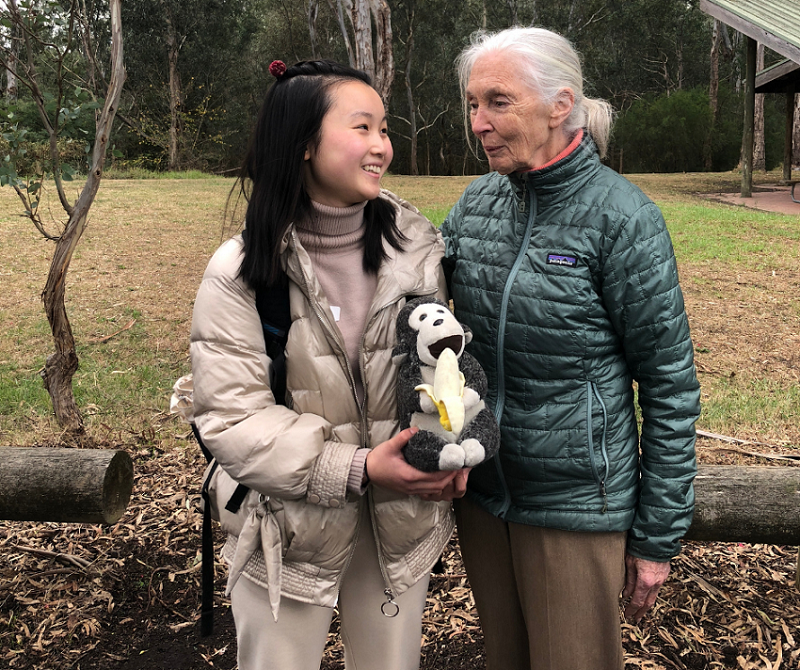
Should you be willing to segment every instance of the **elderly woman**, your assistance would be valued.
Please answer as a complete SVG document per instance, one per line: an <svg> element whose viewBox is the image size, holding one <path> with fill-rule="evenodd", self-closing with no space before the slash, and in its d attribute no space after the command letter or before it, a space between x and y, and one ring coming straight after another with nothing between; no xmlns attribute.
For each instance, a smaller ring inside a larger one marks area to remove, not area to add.
<svg viewBox="0 0 800 670"><path fill-rule="evenodd" d="M699 413L699 388L693 362L693 350L671 242L661 212L639 189L599 162L608 142L612 112L607 102L584 98L580 59L566 39L545 29L515 28L492 34L479 33L459 58L459 71L472 131L479 138L493 172L472 182L443 224L453 301L458 318L474 331L471 351L485 367L502 436L500 455L470 473L467 497L458 505L457 518L463 556L485 634L488 669L622 670L623 664L619 610L620 591L628 600L624 613L637 622L653 604L693 514L695 420ZM634 381L642 414L641 434L637 428Z"/></svg>

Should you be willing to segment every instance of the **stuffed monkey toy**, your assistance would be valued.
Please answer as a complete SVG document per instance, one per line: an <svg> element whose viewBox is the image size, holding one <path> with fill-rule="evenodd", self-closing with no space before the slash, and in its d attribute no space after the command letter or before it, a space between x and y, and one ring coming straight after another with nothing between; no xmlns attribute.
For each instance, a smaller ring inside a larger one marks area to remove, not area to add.
<svg viewBox="0 0 800 670"><path fill-rule="evenodd" d="M428 472L472 467L493 456L499 448L500 434L496 419L483 400L487 390L486 376L477 360L463 349L472 337L471 331L460 323L444 303L429 296L410 300L399 313L396 326L397 342L392 355L393 363L399 367L397 386L397 406L402 430L414 425L420 429L402 450L406 460L417 469Z"/></svg>

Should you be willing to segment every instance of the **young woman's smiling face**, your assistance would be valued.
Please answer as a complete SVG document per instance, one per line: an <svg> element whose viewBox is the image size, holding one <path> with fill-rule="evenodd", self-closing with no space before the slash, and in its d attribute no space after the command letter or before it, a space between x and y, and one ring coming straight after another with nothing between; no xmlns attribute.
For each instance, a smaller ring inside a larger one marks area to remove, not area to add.
<svg viewBox="0 0 800 670"><path fill-rule="evenodd" d="M389 139L385 111L381 99L375 90L362 82L348 81L331 88L331 107L322 121L321 138L318 146L308 148L305 155L304 184L307 192L312 200L328 206L345 207L378 197L380 190L380 179L386 171L393 157L392 145Z"/></svg>

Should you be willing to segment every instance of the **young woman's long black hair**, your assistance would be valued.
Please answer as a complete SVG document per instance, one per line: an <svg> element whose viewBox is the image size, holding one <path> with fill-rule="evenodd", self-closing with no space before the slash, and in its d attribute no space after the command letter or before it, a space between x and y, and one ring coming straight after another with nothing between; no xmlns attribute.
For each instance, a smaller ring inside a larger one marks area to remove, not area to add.
<svg viewBox="0 0 800 670"><path fill-rule="evenodd" d="M359 81L371 86L371 80L366 73L331 61L319 60L300 62L288 68L268 91L260 111L239 178L241 192L247 200L244 234L244 255L239 274L253 288L272 286L281 280L283 275L279 258L279 244L291 223L310 213L310 200L303 183L304 156L307 149L320 145L322 120L332 105L331 94L334 87L347 81ZM397 226L394 206L380 197L368 202L364 210L365 226L364 270L374 274L387 256L384 241L399 250L406 239Z"/></svg>

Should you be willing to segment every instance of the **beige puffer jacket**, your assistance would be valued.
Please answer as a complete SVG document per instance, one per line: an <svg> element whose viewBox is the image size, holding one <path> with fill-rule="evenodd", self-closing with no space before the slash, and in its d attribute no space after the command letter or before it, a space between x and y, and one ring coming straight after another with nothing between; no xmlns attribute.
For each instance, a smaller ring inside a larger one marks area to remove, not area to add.
<svg viewBox="0 0 800 670"><path fill-rule="evenodd" d="M245 518L243 531L233 526L223 554L231 566L232 581L241 573L269 589L275 615L278 595L331 608L336 602L339 582L354 550L356 532L374 532L389 599L405 591L431 570L454 527L450 504L422 501L370 485L364 498L350 494L345 486L356 449L376 446L398 433L395 396L396 367L390 361L395 339L395 320L408 295L445 295L440 262L444 249L440 233L413 207L387 191L381 194L397 207L399 228L408 239L401 254L389 248L389 259L382 264L360 351L365 395L363 410L358 404L344 344L306 252L291 226L283 241L283 265L288 276L292 323L286 348L287 384L293 409L275 404L269 385L269 365L254 294L237 276L243 252L240 236L220 246L207 267L194 306L191 340L195 422L206 445L229 475L252 489L239 516ZM361 504L369 504L372 529L358 529Z"/></svg>

